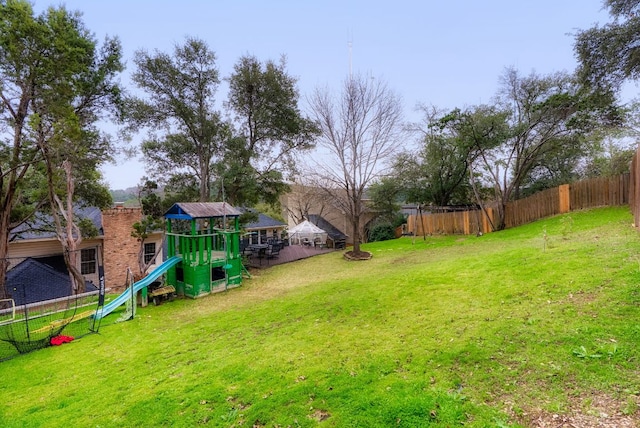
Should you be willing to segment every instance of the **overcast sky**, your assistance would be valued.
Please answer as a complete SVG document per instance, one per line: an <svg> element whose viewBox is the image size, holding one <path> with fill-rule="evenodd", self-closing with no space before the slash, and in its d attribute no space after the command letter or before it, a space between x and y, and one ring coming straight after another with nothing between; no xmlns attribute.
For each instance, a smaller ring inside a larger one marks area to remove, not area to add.
<svg viewBox="0 0 640 428"><path fill-rule="evenodd" d="M240 55L251 54L263 61L287 55L289 73L298 78L302 109L306 108L304 98L319 86L337 89L348 74L350 63L354 73L366 73L385 80L403 99L407 120L419 120L414 107L420 103L447 108L462 107L490 101L497 91L499 78L506 67L514 67L524 74L574 70L577 65L573 49L575 31L610 21L601 0L414 0L410 1L344 0L309 0L217 1L113 0L105 1L68 0L64 3L68 9L83 11L84 22L101 42L106 35L118 37L122 41L127 68L121 82L128 86L135 50L171 52L175 44L182 44L187 36L203 39L216 54L220 76L228 76ZM140 161L121 162L104 168L105 178L113 190L137 185L145 170ZM36 10L63 3L35 1ZM224 82L218 96L224 95Z"/></svg>

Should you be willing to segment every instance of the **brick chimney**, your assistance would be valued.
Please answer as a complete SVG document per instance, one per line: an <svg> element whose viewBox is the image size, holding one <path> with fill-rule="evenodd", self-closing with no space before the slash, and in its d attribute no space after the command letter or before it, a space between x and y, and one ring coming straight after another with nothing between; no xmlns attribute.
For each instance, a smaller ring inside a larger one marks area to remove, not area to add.
<svg viewBox="0 0 640 428"><path fill-rule="evenodd" d="M121 290L127 286L126 282L127 268L130 267L133 272L137 274L138 268L137 258L139 249L139 243L131 234L133 224L141 220L142 216L141 208L125 208L123 203L117 202L114 208L102 211L102 219L104 234L104 253L105 287L109 289Z"/></svg>

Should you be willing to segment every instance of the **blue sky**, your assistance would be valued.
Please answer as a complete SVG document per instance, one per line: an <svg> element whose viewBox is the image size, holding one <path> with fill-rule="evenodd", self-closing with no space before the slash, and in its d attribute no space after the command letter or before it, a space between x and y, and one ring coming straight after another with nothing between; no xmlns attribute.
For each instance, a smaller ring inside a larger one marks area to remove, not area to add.
<svg viewBox="0 0 640 428"><path fill-rule="evenodd" d="M251 54L264 61L286 55L289 73L298 78L302 109L306 108L304 98L319 86L337 89L349 72L350 57L353 70L383 79L402 97L408 122L419 120L414 107L420 103L447 108L462 107L490 101L498 89L498 79L506 67L513 66L525 74L535 71L542 74L558 71L573 71L577 65L573 50L574 32L610 20L600 0L453 0L443 1L425 0L367 1L343 0L313 1L309 0L217 1L113 0L105 1L68 0L64 3L68 9L82 11L84 22L100 41L107 35L121 38L127 68L121 82L128 86L135 50L142 49L170 52L188 36L204 39L216 53L221 76L228 76L240 55ZM119 189L136 185L144 173L143 164L137 160L122 161L104 168L105 177L112 189ZM35 1L36 10L63 3ZM223 99L225 88L223 82L217 95Z"/></svg>

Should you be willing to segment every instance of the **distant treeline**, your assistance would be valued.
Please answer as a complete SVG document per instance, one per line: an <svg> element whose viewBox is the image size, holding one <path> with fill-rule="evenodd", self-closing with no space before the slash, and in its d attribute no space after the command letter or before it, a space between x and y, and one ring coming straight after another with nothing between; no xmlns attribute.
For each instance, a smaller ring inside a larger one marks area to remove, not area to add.
<svg viewBox="0 0 640 428"><path fill-rule="evenodd" d="M129 206L133 205L137 206L139 205L138 198L138 191L137 187L131 187L126 189L110 190L110 193L114 202L121 202L125 203L125 205Z"/></svg>

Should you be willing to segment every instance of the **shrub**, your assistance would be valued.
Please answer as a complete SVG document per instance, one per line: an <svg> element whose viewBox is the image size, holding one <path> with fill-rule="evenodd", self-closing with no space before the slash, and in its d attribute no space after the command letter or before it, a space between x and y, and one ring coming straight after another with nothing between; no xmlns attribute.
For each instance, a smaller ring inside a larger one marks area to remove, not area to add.
<svg viewBox="0 0 640 428"><path fill-rule="evenodd" d="M381 241L395 239L395 234L394 229L395 229L393 225L388 223L383 224L379 224L373 227L370 232L369 237L369 242Z"/></svg>

